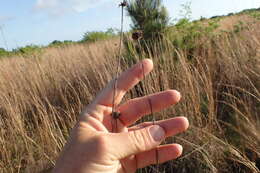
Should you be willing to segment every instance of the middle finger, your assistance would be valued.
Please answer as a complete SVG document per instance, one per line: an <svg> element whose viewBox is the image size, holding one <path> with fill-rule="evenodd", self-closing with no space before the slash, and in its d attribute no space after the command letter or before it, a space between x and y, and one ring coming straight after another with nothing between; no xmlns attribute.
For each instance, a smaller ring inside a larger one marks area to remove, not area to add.
<svg viewBox="0 0 260 173"><path fill-rule="evenodd" d="M119 106L118 110L121 114L120 119L122 123L126 126L128 126L134 123L143 116L151 113L151 111L157 112L174 104L178 103L181 97L179 92L174 90L170 90L166 91L147 96L139 98L133 99L127 102L120 106ZM151 108L149 102L151 103L152 109Z"/></svg>

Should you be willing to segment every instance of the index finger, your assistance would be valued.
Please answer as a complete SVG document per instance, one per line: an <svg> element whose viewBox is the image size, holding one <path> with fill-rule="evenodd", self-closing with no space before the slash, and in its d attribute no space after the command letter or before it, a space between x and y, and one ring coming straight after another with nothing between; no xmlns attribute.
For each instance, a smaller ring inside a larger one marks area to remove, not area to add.
<svg viewBox="0 0 260 173"><path fill-rule="evenodd" d="M114 91L115 93L115 98L114 102L117 106L121 101L127 91L135 86L143 77L151 72L153 68L153 64L152 60L148 59L144 59L120 75L117 80L117 85L115 91L114 90L116 79L114 79L108 84L106 88L101 91L101 92L96 98L93 103L111 107L113 106L113 101Z"/></svg>

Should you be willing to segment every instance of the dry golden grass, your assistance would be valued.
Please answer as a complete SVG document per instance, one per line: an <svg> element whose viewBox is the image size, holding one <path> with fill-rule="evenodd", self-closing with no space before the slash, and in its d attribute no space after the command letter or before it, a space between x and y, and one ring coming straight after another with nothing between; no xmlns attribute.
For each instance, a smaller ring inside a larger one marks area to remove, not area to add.
<svg viewBox="0 0 260 173"><path fill-rule="evenodd" d="M257 19L253 18L254 17L247 15L249 14L238 14L240 15L228 16L224 17L220 19L219 23L220 27L216 30L222 30L229 31L235 28L234 27L234 26L242 22L243 24L244 22L245 26L250 26L250 24L257 22L258 22Z"/></svg>
<svg viewBox="0 0 260 173"><path fill-rule="evenodd" d="M203 47L194 51L191 60L187 59L188 53L184 50L177 50L168 43L159 43L154 48L153 55L147 55L146 53L136 54L129 59L125 58L122 64L122 69L126 69L131 63L148 56L154 60L155 69L145 81L147 91L143 92L143 85L139 84L125 98L130 98L166 89L173 88L181 91L183 97L181 102L176 106L156 114L158 119L181 115L189 118L191 126L188 132L169 139L168 141L181 143L184 147L184 155L175 161L169 162L161 166L161 170L167 172L259 172L260 142L260 64L260 37L259 24L255 24L238 34L224 34L204 43ZM17 57L1 60L0 65L0 155L0 172L10 173L15 172L48 172L54 165L56 159L66 140L71 129L84 105L88 104L97 93L115 75L116 53L117 48L115 44L116 40L99 42L91 45L75 45L64 48L50 48L36 58L27 58ZM151 167L143 171L148 171Z"/></svg>

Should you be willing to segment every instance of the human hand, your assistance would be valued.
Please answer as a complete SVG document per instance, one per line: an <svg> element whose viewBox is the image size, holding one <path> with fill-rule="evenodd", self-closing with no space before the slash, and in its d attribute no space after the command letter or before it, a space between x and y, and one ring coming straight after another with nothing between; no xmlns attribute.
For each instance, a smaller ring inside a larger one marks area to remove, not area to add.
<svg viewBox="0 0 260 173"><path fill-rule="evenodd" d="M138 168L142 168L157 162L156 155L158 151L158 158L160 163L177 158L182 154L182 147L178 144L171 144L159 146L162 141L167 137L172 136L184 131L188 128L189 124L187 119L183 117L174 118L155 122L154 126L152 122L148 122L132 127L128 127L143 116L151 113L150 107L148 103L148 97L152 104L152 107L154 112L170 106L177 103L180 99L180 95L177 91L171 90L140 98L133 99L123 104L119 105L126 92L133 87L143 78L143 74L147 75L153 68L153 64L151 60L145 59L134 66L122 74L118 79L115 98L115 103L117 106L116 111L121 113L117 123L117 127L118 133L111 133L112 129L112 119L111 115L115 80L112 80L108 85L96 98L91 104L86 107L81 115L79 120L73 129L69 140L64 149L62 154L58 160L56 166L52 172L56 173L130 173L135 172Z"/></svg>

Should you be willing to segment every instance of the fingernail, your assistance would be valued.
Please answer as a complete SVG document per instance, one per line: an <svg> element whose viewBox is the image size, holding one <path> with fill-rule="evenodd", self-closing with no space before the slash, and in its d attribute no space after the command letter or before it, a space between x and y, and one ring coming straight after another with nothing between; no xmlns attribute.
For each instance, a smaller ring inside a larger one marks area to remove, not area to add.
<svg viewBox="0 0 260 173"><path fill-rule="evenodd" d="M149 131L151 135L155 141L159 142L163 140L165 136L165 132L164 129L157 125L152 126L149 130Z"/></svg>
<svg viewBox="0 0 260 173"><path fill-rule="evenodd" d="M176 94L178 98L178 102L179 102L182 96L181 95L179 91L176 91Z"/></svg>
<svg viewBox="0 0 260 173"><path fill-rule="evenodd" d="M179 147L180 155L181 155L183 151L183 149L182 145L177 144L178 149Z"/></svg>
<svg viewBox="0 0 260 173"><path fill-rule="evenodd" d="M175 147L176 151L176 158L180 157L181 156L183 151L183 147L182 146L178 144L174 144L176 148Z"/></svg>

